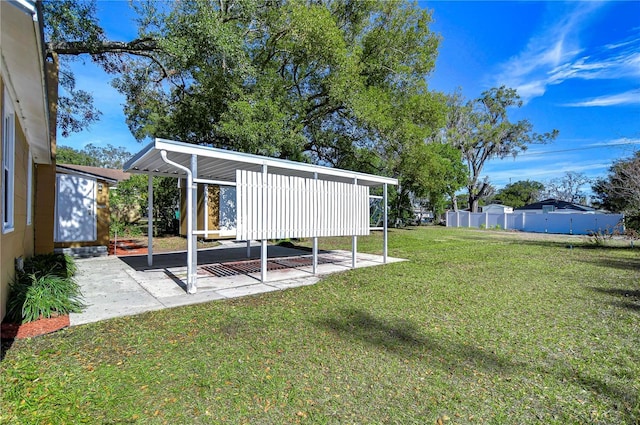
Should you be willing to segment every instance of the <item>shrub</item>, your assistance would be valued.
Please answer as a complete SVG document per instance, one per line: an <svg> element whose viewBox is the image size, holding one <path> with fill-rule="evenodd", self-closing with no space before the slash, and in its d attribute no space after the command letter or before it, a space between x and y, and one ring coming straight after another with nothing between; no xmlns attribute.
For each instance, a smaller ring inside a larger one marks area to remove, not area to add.
<svg viewBox="0 0 640 425"><path fill-rule="evenodd" d="M19 272L11 283L9 299L7 305L7 316L14 321L24 323L36 320L41 317L50 318L54 313L61 314L67 314L71 312L80 312L84 306L82 302L79 287L72 279L51 274L41 275Z"/></svg>
<svg viewBox="0 0 640 425"><path fill-rule="evenodd" d="M24 269L24 273L29 274L35 274L39 276L50 274L64 278L70 278L76 273L77 268L72 257L68 255L59 253L52 253L50 254L42 254L31 257L25 260Z"/></svg>
<svg viewBox="0 0 640 425"><path fill-rule="evenodd" d="M600 246L601 247L607 245L610 240L615 236L619 235L618 229L612 229L608 226L605 230L599 229L596 231L589 231L588 237L588 241L592 244L596 246Z"/></svg>
<svg viewBox="0 0 640 425"><path fill-rule="evenodd" d="M82 302L79 287L72 277L77 270L74 261L70 256L62 254L47 254L31 257L25 261L24 270L16 272L16 276L10 284L7 305L7 318L12 321L24 323L36 320L41 317L51 317L54 313L63 314L81 311L84 306Z"/></svg>

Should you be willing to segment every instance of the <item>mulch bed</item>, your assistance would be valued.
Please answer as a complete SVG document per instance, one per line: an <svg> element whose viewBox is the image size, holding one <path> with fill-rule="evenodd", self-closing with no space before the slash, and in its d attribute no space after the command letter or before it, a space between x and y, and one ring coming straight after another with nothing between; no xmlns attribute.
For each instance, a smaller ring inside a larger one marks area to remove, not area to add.
<svg viewBox="0 0 640 425"><path fill-rule="evenodd" d="M142 245L139 241L132 239L120 239L114 244L114 240L110 240L109 245L108 251L109 255L125 256L132 255L140 255L147 254L148 250L146 244Z"/></svg>
<svg viewBox="0 0 640 425"><path fill-rule="evenodd" d="M3 322L0 326L0 333L3 340L23 339L46 334L54 332L70 326L69 315L66 315L48 318L41 318L41 319L23 324Z"/></svg>

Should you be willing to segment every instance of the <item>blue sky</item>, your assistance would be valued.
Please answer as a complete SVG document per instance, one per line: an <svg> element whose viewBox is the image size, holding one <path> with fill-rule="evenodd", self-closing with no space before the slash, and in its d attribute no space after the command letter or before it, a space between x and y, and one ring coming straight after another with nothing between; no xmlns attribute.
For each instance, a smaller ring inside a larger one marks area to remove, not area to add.
<svg viewBox="0 0 640 425"><path fill-rule="evenodd" d="M570 171L581 172L592 178L604 175L614 159L627 157L640 148L640 1L599 2L447 1L420 1L419 6L432 10L434 22L430 27L442 37L436 68L428 80L432 89L450 93L459 88L467 99L478 97L484 90L502 85L517 89L526 105L510 111L511 120L529 119L538 133L559 129L559 136L552 144L531 146L527 152L517 157L490 161L483 172L496 187L520 180L529 179L544 182ZM66 138L58 137L58 144L80 148L88 144L122 146L134 153L144 147L130 135L122 111L123 98L110 86L104 73L87 61L74 63L78 87L93 92L96 104L103 113L101 121L85 131ZM98 1L99 15L109 38L127 41L136 36L127 1Z"/></svg>

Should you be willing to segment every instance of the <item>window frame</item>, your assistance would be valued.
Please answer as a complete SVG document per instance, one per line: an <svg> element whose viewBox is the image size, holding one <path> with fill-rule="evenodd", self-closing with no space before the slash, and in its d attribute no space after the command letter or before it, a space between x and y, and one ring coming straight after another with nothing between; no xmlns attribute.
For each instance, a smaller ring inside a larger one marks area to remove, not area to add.
<svg viewBox="0 0 640 425"><path fill-rule="evenodd" d="M2 234L12 232L15 228L15 112L10 95L5 87L3 95L2 110L2 204L1 212L2 218Z"/></svg>

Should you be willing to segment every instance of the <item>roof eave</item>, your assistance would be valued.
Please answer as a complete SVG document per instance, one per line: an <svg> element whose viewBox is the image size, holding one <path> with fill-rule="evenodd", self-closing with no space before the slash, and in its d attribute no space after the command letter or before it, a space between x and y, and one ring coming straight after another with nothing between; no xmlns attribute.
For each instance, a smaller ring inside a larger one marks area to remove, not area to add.
<svg viewBox="0 0 640 425"><path fill-rule="evenodd" d="M165 151L180 154L212 158L257 166L265 165L269 168L274 168L294 171L311 175L315 173L325 176L346 179L357 179L362 185L377 186L385 184L398 185L398 179L315 165L238 152L190 144L158 138L144 148L123 166L125 172L164 175L177 177L184 173L170 173L149 169L144 160L149 160L158 152Z"/></svg>
<svg viewBox="0 0 640 425"><path fill-rule="evenodd" d="M41 14L34 1L20 0L13 0L9 2L0 2L1 12L2 43L1 47L2 63L2 74L5 85L14 103L16 115L28 143L31 149L34 162L47 164L51 163L51 150L49 124L49 112L47 93L41 22Z"/></svg>

